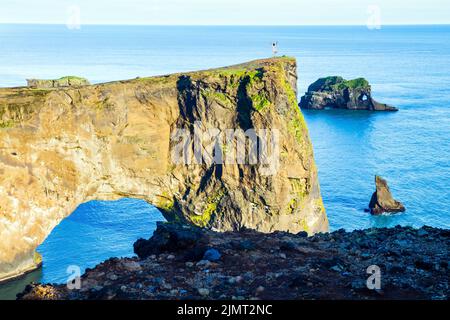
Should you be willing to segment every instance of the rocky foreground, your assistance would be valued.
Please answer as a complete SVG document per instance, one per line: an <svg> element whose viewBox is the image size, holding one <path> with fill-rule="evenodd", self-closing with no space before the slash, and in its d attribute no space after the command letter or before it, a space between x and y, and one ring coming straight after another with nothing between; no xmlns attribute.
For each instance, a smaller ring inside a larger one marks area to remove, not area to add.
<svg viewBox="0 0 450 320"><path fill-rule="evenodd" d="M341 230L331 233L321 233L310 237L304 232L295 235L283 232L265 234L249 230L238 232L219 233L176 224L161 223L150 240L139 239L134 246L138 258L112 258L87 271L81 278L81 289L71 291L64 285L31 285L18 297L22 299L449 299L449 257L450 231L429 227L418 229L407 227L376 229L348 232ZM369 290L366 284L370 275L365 272L372 264L381 268L381 290Z"/></svg>

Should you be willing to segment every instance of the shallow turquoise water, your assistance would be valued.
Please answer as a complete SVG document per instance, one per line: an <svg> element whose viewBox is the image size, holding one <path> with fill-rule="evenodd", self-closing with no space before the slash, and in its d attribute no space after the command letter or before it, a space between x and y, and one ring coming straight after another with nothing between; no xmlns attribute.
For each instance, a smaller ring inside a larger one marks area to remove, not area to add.
<svg viewBox="0 0 450 320"><path fill-rule="evenodd" d="M0 25L0 86L25 85L24 79L32 77L53 78L69 75L85 76L93 82L122 79L223 66L269 56L271 52L271 41L279 41L280 53L297 57L299 78L298 86L300 95L317 78L330 75L341 75L348 78L364 76L372 83L374 97L380 101L392 104L400 108L398 113L381 113L334 111L304 112L314 147L323 197L332 230L343 228L350 230L373 226L380 227L399 224L416 226L427 225L449 228L450 182L450 89L450 26L434 26L384 27L380 30L369 30L364 27L164 27L82 26L82 30L69 30L62 26L34 26ZM155 221L163 218L154 208L140 201L126 199L116 202L94 202L84 205L59 225L39 249L45 258L41 281L64 282L67 276L66 267L73 264L88 268L111 256L127 256L132 254L132 244L139 236L149 237L155 226ZM364 212L374 188L374 174L387 178L394 196L406 204L407 213L397 215L374 217Z"/></svg>

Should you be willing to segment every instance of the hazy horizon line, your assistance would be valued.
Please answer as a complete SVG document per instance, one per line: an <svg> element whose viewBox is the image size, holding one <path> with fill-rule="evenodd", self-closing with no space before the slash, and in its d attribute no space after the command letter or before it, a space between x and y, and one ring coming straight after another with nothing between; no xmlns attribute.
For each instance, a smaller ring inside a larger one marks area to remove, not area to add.
<svg viewBox="0 0 450 320"><path fill-rule="evenodd" d="M171 27L231 27L290 27L329 26L341 27L352 26L367 27L367 24L133 24L119 23L115 24L111 23L81 23L80 26L148 26ZM380 27L389 26L450 26L450 23L391 23L387 24L381 24ZM55 23L33 22L0 22L0 25L63 25L61 26L67 25L64 23Z"/></svg>

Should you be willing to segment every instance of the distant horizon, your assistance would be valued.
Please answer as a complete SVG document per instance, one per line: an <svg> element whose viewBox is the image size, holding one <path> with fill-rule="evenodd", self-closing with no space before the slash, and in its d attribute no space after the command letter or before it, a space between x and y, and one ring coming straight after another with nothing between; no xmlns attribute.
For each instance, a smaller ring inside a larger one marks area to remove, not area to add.
<svg viewBox="0 0 450 320"><path fill-rule="evenodd" d="M320 27L324 26L331 27L345 27L349 26L364 27L368 26L365 24L138 24L116 23L84 23L79 26L145 26L172 27L313 27L315 26ZM409 23L405 24L401 23L392 23L390 24L382 24L380 28L392 26L450 26L450 23ZM67 24L61 23L54 23L32 22L0 22L0 25L47 25L64 26Z"/></svg>

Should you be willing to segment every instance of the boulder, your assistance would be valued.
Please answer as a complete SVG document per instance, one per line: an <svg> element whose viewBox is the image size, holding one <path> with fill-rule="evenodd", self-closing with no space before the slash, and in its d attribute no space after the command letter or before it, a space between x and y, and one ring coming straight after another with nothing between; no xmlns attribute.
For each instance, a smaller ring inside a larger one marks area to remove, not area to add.
<svg viewBox="0 0 450 320"><path fill-rule="evenodd" d="M388 186L387 181L379 176L375 176L376 191L373 194L369 204L369 208L371 213L375 215L381 214L385 212L393 213L400 212L404 212L405 208L402 203L398 201L393 198Z"/></svg>
<svg viewBox="0 0 450 320"><path fill-rule="evenodd" d="M380 103L373 99L371 93L371 87L368 81L363 78L359 78L351 80L346 80L338 76L330 76L332 77L321 78L309 86L308 90L305 95L301 98L300 107L303 109L316 109L321 110L330 108L341 109L359 110L380 111L398 111L395 107Z"/></svg>
<svg viewBox="0 0 450 320"><path fill-rule="evenodd" d="M141 258L145 258L153 254L158 254L166 252L171 252L186 251L202 245L203 243L207 242L207 236L200 228L193 226L175 223L157 222L157 228L150 239L138 239L133 245L135 253Z"/></svg>

